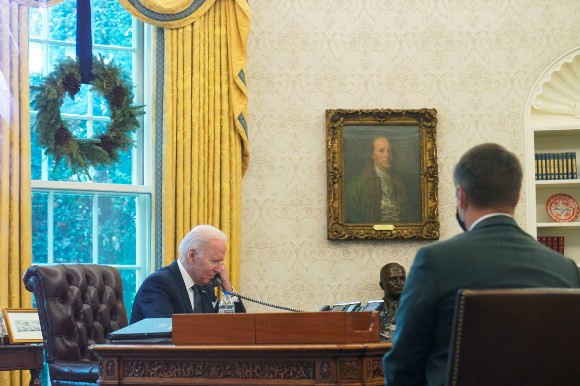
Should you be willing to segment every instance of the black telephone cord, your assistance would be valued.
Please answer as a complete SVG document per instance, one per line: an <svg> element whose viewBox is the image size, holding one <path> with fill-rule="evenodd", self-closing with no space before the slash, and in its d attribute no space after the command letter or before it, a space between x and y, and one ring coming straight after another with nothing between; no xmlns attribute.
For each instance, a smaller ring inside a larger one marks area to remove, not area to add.
<svg viewBox="0 0 580 386"><path fill-rule="evenodd" d="M236 292L232 292L232 294L239 297L244 300L248 300L248 301L263 305L270 307L284 310L294 312L306 312L301 310L286 307L272 304L261 301L244 296Z"/></svg>

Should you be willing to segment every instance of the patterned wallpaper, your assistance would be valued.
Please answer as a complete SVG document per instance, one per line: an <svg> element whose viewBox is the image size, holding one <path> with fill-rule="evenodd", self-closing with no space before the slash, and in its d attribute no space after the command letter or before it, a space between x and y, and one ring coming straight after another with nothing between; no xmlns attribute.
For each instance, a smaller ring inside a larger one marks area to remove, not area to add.
<svg viewBox="0 0 580 386"><path fill-rule="evenodd" d="M243 181L242 254L240 293L273 303L314 312L322 305L345 301L378 299L383 296L378 284L380 267L394 260L409 269L417 249L429 241L330 241L326 239L326 151L325 110L340 108L354 109L377 108L409 109L426 107L438 109L439 208L442 240L461 231L455 221L455 196L452 184L452 168L462 153L473 145L490 141L501 143L524 159L523 118L528 96L537 77L557 57L580 44L580 1L572 0L251 0L252 23L248 49L248 65L250 165ZM275 310L249 303L250 312L270 312ZM524 226L526 219L522 203L516 215L518 222Z"/></svg>

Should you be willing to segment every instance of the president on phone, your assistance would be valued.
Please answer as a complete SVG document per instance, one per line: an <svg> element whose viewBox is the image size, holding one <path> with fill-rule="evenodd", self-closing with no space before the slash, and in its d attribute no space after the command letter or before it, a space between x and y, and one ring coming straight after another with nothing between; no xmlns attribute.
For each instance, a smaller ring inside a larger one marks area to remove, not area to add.
<svg viewBox="0 0 580 386"><path fill-rule="evenodd" d="M186 313L218 313L218 300L214 291L214 286L220 285L223 291L233 292L224 260L227 248L226 243L226 235L220 230L210 225L197 225L183 239L178 248L179 258L173 262L148 276L142 284L135 296L130 323L134 323L146 318L170 318L173 314ZM247 311L239 298L235 303L235 309L236 313Z"/></svg>

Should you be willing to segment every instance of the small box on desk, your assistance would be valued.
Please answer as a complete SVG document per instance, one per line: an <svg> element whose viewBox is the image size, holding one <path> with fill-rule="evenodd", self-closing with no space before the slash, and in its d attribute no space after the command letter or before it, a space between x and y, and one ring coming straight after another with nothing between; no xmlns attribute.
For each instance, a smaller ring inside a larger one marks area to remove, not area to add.
<svg viewBox="0 0 580 386"><path fill-rule="evenodd" d="M297 313L222 314L179 314L173 315L173 343L177 345L194 344L333 344L379 342L380 325L379 314L375 312L303 312Z"/></svg>
<svg viewBox="0 0 580 386"><path fill-rule="evenodd" d="M380 325L378 313L360 312L306 312L304 313L269 313L256 315L256 342L262 344L277 344L294 343L298 344L349 343L378 342Z"/></svg>
<svg viewBox="0 0 580 386"><path fill-rule="evenodd" d="M172 317L173 321L172 340L175 345L198 344L255 344L255 314L240 313L238 314L174 314Z"/></svg>

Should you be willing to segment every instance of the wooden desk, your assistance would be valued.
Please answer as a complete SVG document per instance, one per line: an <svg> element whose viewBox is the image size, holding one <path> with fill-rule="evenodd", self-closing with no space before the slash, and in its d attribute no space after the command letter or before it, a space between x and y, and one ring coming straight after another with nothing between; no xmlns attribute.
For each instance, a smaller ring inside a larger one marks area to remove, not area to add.
<svg viewBox="0 0 580 386"><path fill-rule="evenodd" d="M243 385L334 385L338 384L361 385L383 385L382 355L391 347L390 343L374 343L330 344L215 345L181 345L125 344L94 345L89 348L100 357L99 385L214 385L218 384Z"/></svg>
<svg viewBox="0 0 580 386"><path fill-rule="evenodd" d="M39 377L40 371L43 367L43 344L28 344L26 345L6 345L0 346L0 371L23 370L30 370L31 376L30 385L41 385Z"/></svg>

